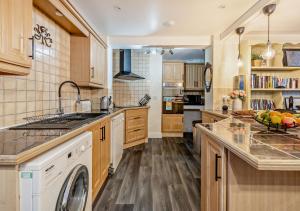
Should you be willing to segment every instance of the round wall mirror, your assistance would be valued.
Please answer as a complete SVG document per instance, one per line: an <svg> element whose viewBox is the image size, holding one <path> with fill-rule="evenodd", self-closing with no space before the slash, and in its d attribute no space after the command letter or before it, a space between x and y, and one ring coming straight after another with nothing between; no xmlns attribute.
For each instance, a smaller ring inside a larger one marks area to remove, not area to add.
<svg viewBox="0 0 300 211"><path fill-rule="evenodd" d="M204 74L204 78L205 88L206 92L210 92L211 87L212 83L212 79L213 75L212 65L210 63L206 63Z"/></svg>

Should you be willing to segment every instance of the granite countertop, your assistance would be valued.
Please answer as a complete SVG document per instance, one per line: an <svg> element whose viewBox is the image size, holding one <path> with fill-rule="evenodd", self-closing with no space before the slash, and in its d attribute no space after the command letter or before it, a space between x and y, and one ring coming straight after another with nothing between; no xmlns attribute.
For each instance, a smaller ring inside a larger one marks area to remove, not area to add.
<svg viewBox="0 0 300 211"><path fill-rule="evenodd" d="M268 131L267 127L258 123L253 118L239 118L228 116L228 118L212 124L206 124L196 125L199 129L212 137L226 148L247 162L254 167L260 170L300 170L300 129L294 128L290 129L286 132L278 131L274 130Z"/></svg>
<svg viewBox="0 0 300 211"><path fill-rule="evenodd" d="M0 165L16 165L24 162L62 143L63 143L85 131L92 126L105 119L112 117L129 109L150 108L148 107L134 107L130 108L118 108L107 111L107 115L97 118L95 118L75 128L68 130L59 130L55 129L51 130L14 130L4 129L0 130ZM101 112L100 110L94 110L91 112L97 113Z"/></svg>

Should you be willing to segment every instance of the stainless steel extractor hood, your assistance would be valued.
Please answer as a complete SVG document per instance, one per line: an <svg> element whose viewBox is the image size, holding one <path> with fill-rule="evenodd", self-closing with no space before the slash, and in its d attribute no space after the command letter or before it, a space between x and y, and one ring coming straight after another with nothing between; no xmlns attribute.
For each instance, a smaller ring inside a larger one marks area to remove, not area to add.
<svg viewBox="0 0 300 211"><path fill-rule="evenodd" d="M136 74L131 72L131 50L129 49L121 49L120 52L120 72L115 75L114 78L114 79L127 80L138 80L145 79L145 78L140 76Z"/></svg>

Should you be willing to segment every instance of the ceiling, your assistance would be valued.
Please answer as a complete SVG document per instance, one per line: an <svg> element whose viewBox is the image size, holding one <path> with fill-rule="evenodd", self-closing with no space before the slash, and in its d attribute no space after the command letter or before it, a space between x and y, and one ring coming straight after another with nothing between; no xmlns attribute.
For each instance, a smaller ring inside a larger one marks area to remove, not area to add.
<svg viewBox="0 0 300 211"><path fill-rule="evenodd" d="M209 35L220 32L226 28L259 0L190 0L186 1L180 0L69 0L74 6L96 29L96 31L112 36L186 36ZM163 26L166 22L168 26Z"/></svg>
<svg viewBox="0 0 300 211"><path fill-rule="evenodd" d="M273 32L274 33L277 34L281 33L288 34L295 34L300 33L300 15L299 11L300 5L300 0L279 0L275 11L270 17L270 24L271 36ZM254 32L258 33L267 31L267 16L266 16L261 12L257 17L252 19L251 22L247 24L247 26L246 30L249 34L249 32Z"/></svg>
<svg viewBox="0 0 300 211"><path fill-rule="evenodd" d="M173 55L168 52L168 49L166 49L166 53L163 56L163 60L168 61L176 61L193 62L197 62L199 63L204 62L205 52L204 50L200 49L190 49L176 48L172 50L174 53Z"/></svg>

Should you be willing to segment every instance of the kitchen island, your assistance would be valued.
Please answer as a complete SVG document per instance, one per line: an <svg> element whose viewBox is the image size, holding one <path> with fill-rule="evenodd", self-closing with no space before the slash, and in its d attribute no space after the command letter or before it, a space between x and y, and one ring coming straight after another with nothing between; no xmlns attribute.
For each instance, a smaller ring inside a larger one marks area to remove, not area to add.
<svg viewBox="0 0 300 211"><path fill-rule="evenodd" d="M294 211L299 210L300 204L300 129L291 129L286 132L268 131L266 126L258 124L254 119L248 118L236 118L231 116L230 113L222 114L221 112L207 111L209 115L221 118L214 123L196 125L201 135L201 211L217 210L242 211L264 211L268 210L277 211L290 210Z"/></svg>

